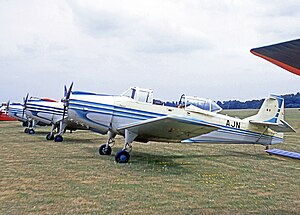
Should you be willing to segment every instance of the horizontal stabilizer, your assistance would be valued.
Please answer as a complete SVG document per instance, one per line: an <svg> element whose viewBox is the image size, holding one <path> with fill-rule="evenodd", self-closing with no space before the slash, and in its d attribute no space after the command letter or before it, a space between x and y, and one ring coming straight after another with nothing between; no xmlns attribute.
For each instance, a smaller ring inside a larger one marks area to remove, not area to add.
<svg viewBox="0 0 300 215"><path fill-rule="evenodd" d="M280 123L267 122L261 121L250 120L249 122L253 124L265 126L273 130L273 131L280 132L296 132L286 121L282 120L280 120Z"/></svg>
<svg viewBox="0 0 300 215"><path fill-rule="evenodd" d="M287 151L282 150L273 148L273 149L264 150L267 152L267 153L280 156L291 158L295 159L299 159L300 161L300 153Z"/></svg>

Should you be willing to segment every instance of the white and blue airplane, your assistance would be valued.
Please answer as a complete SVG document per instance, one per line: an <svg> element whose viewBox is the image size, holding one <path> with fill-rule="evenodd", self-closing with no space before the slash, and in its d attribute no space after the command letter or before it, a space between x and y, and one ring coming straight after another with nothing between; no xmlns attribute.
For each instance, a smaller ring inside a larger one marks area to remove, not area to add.
<svg viewBox="0 0 300 215"><path fill-rule="evenodd" d="M11 101L7 102L7 108L6 106L7 110L8 116L12 117L23 123L24 126L27 126L27 121L28 121L26 116L23 111L23 105L20 103L13 102L11 103L9 102Z"/></svg>
<svg viewBox="0 0 300 215"><path fill-rule="evenodd" d="M16 119L21 122L24 127L26 127L24 131L26 133L30 134L34 134L34 129L35 125L45 126L46 125L42 123L34 120L28 117L25 112L24 109L24 105L20 103L14 103L16 102L10 103L12 102L8 101L6 109L7 109L8 116L12 117Z"/></svg>
<svg viewBox="0 0 300 215"><path fill-rule="evenodd" d="M62 136L66 129L72 131L79 129L83 130L87 130L88 128L87 126L80 124L76 124L71 121L69 121L66 112L66 107L63 102L64 98L60 101L58 101L48 98L30 97L29 99L25 99L24 103L25 111L27 117L34 120L42 123L46 125L51 125L51 130L46 136L46 140L53 140L56 142L63 142L63 138ZM54 136L55 129L58 129L58 133ZM35 132L30 129L29 132L33 133ZM65 97L67 92L65 87Z"/></svg>
<svg viewBox="0 0 300 215"><path fill-rule="evenodd" d="M168 106L164 103L153 98L153 91L149 89L144 89L137 87L132 87L122 94L118 96L76 91L71 93L72 87L70 87L65 102L68 107L68 114L69 120L80 124L84 124L92 130L102 134L108 134L108 139L107 143L100 146L99 151L99 155L110 155L112 151L111 146L115 143L114 139L116 135L124 136L125 140L123 148L115 156L115 161L119 163L127 163L130 158L131 143L134 141L146 142L151 141L168 142L191 143L255 144L259 144L267 146L283 142L283 132L292 132L296 131L284 120L284 100L281 96L272 95L265 100L257 114L243 119L228 116L218 113L223 109L212 100L189 96L182 95L177 107Z"/></svg>

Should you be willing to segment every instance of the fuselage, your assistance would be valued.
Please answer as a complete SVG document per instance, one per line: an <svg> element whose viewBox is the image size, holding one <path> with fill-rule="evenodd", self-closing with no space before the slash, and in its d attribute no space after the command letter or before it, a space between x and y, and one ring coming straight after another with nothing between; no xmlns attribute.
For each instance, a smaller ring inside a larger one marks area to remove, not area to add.
<svg viewBox="0 0 300 215"><path fill-rule="evenodd" d="M50 100L52 99L46 99L34 98L27 101L25 112L29 118L33 119L45 125L58 124L63 118L64 107L64 103L60 101ZM64 122L66 125L66 129L75 130L79 129L84 130L88 129L88 127L84 125L81 124L77 124L69 120L66 113L65 115Z"/></svg>
<svg viewBox="0 0 300 215"><path fill-rule="evenodd" d="M62 119L63 115L64 106L62 102L34 98L35 99L29 99L26 105L25 113L26 113L28 117L34 119L43 123L49 125L58 121Z"/></svg>
<svg viewBox="0 0 300 215"><path fill-rule="evenodd" d="M98 94L81 92L75 92L70 96L68 111L68 115L71 120L75 122L82 123L88 126L93 130L102 134L106 134L109 130L115 134L124 135L118 131L118 127L133 123L165 116L177 116L190 119L196 122L210 126L217 127L217 129L209 133L183 140L179 139L175 142L191 143L195 142L202 143L238 143L269 144L281 143L283 137L281 133L276 133L270 129L265 130L263 126L252 125L249 121L204 110L192 108L182 108L159 105L137 101L125 96L115 96ZM170 139L158 140L153 137L146 141L161 141L170 142Z"/></svg>
<svg viewBox="0 0 300 215"><path fill-rule="evenodd" d="M14 118L18 120L19 121L24 122L28 121L27 120L26 114L23 111L23 106L21 104L17 103L13 103L9 105L8 114L9 116Z"/></svg>

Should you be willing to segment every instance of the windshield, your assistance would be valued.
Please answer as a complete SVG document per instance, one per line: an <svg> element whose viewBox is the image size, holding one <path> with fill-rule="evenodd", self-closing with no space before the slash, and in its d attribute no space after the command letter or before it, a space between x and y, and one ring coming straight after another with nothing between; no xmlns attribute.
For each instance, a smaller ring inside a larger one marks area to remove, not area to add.
<svg viewBox="0 0 300 215"><path fill-rule="evenodd" d="M132 87L126 91L123 94L122 92L122 96L125 96L140 102L151 103L153 103L153 91L150 89L144 89L136 87Z"/></svg>
<svg viewBox="0 0 300 215"><path fill-rule="evenodd" d="M207 99L196 97L182 95L180 100L179 102L179 106L182 107L189 108L187 107L199 108L203 110L209 111L212 112L220 112L222 109L217 103L210 99Z"/></svg>

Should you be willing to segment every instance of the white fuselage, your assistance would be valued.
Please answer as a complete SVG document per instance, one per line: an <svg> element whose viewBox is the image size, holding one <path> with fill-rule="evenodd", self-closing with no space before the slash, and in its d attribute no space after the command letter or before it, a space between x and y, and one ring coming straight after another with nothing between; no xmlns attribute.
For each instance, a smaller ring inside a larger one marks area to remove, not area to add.
<svg viewBox="0 0 300 215"><path fill-rule="evenodd" d="M26 113L28 117L48 125L55 123L62 119L64 106L62 102L57 102L38 100L29 100L26 105L25 113Z"/></svg>
<svg viewBox="0 0 300 215"><path fill-rule="evenodd" d="M25 113L23 113L23 106L20 104L14 104L14 103L9 105L8 114L9 116L14 118L18 120L18 121L25 122L27 121L27 118Z"/></svg>
<svg viewBox="0 0 300 215"><path fill-rule="evenodd" d="M175 142L192 143L196 142L201 143L232 143L273 144L282 142L283 135L280 133L276 133L270 129L265 130L264 126L259 126L249 123L249 120L244 120L200 109L169 107L170 106L157 105L150 103L140 102L124 96L113 96L88 93L82 93L76 92L71 95L69 102L68 115L69 119L75 122L82 123L88 126L93 130L102 134L105 134L110 131L116 134L125 135L118 130L118 128L127 124L133 123L165 116L177 116L194 120L196 122L200 122L209 126L217 127L218 129L209 133L183 140L179 139ZM158 139L161 141L170 142L170 139ZM151 138L147 141L159 141L155 138Z"/></svg>

